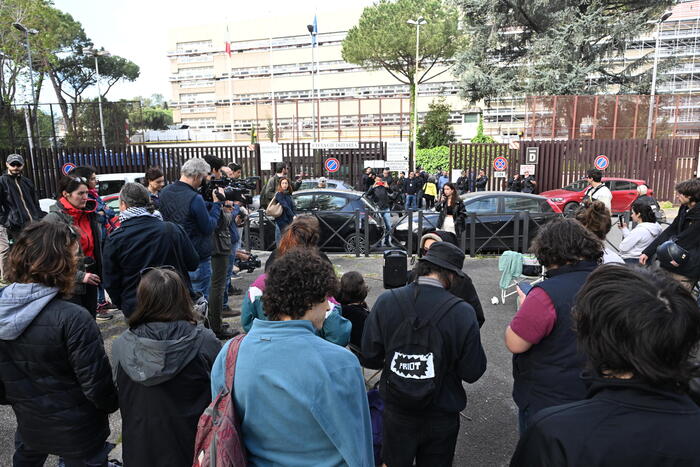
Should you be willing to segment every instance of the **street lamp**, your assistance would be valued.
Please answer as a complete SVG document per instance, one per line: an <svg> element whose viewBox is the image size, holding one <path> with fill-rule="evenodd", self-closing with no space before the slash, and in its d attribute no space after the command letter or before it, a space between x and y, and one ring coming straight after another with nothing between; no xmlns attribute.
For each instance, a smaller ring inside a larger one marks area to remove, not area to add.
<svg viewBox="0 0 700 467"><path fill-rule="evenodd" d="M667 11L661 16L657 22L655 47L653 68L652 73L652 81L650 95L648 115L647 135L647 139L652 139L652 128L656 89L657 71L659 58L660 32L661 24L665 21L672 15L672 11Z"/></svg>
<svg viewBox="0 0 700 467"><path fill-rule="evenodd" d="M91 48L87 48L83 49L83 55L94 57L96 74L97 75L98 101L100 124L101 137L103 150L106 151L106 145L104 128L103 115L102 102L101 97L100 80L99 69L97 57L100 56L108 57L112 54L104 50L98 50Z"/></svg>
<svg viewBox="0 0 700 467"><path fill-rule="evenodd" d="M416 20L407 20L408 24L416 26L416 52L415 63L414 90L414 102L413 117L414 121L413 130L413 159L415 160L417 153L417 108L418 86L419 49L420 26L428 22L420 15Z"/></svg>
<svg viewBox="0 0 700 467"><path fill-rule="evenodd" d="M34 35L38 34L38 30L30 28L28 28L19 22L12 23L13 27L24 34L27 50L29 67L30 69L30 83L31 87L32 101L35 110L34 115L35 125L38 141L40 141L38 118L37 98L34 87L33 71L33 67L30 44L29 39L29 35Z"/></svg>
<svg viewBox="0 0 700 467"><path fill-rule="evenodd" d="M311 97L313 126L312 125L313 133L313 141L316 142L316 105L315 98L316 94L315 73L315 52L316 32L313 24L308 24L307 29L311 37L312 59L311 69L312 79L312 99Z"/></svg>

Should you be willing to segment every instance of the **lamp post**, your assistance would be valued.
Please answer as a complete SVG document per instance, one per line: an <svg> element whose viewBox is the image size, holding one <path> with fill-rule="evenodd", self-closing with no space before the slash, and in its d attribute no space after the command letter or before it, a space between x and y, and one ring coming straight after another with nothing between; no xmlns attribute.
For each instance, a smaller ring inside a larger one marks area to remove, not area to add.
<svg viewBox="0 0 700 467"><path fill-rule="evenodd" d="M87 56L93 56L95 63L95 67L97 79L96 80L98 91L98 102L100 125L101 138L103 150L106 151L106 144L104 128L103 115L100 84L100 80L99 67L97 58L100 56L108 57L112 54L104 50L98 50L91 48L83 48L83 54Z"/></svg>
<svg viewBox="0 0 700 467"><path fill-rule="evenodd" d="M647 139L652 139L652 129L656 89L657 72L659 57L660 36L661 24L665 21L672 15L672 11L666 11L657 22L656 33L654 59L652 74L652 79L649 104L647 131Z"/></svg>
<svg viewBox="0 0 700 467"><path fill-rule="evenodd" d="M418 86L419 53L420 26L428 22L420 15L416 20L408 20L407 23L416 26L416 51L415 62L414 89L413 127L413 144L412 159L415 159L417 151L417 108Z"/></svg>
<svg viewBox="0 0 700 467"><path fill-rule="evenodd" d="M308 24L307 29L311 37L312 59L311 69L312 81L312 99L311 97L313 126L312 125L313 133L313 141L316 142L316 108L315 97L316 93L315 74L315 52L316 32L313 24Z"/></svg>
<svg viewBox="0 0 700 467"><path fill-rule="evenodd" d="M12 27L25 34L25 41L27 49L29 67L30 71L30 81L32 98L32 102L34 106L34 124L37 137L37 142L39 142L40 138L38 120L37 96L34 88L33 67L30 44L29 39L29 35L34 35L38 34L38 30L30 28L28 28L19 22L14 22Z"/></svg>

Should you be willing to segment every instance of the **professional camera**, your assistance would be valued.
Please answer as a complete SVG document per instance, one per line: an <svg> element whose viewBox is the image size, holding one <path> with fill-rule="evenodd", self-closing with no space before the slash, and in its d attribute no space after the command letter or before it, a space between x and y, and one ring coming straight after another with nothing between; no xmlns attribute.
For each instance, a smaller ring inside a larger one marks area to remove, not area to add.
<svg viewBox="0 0 700 467"><path fill-rule="evenodd" d="M252 203L251 191L256 188L260 177L255 176L242 179L236 179L225 177L218 179L209 181L202 185L201 193L205 200L212 202L214 201L214 191L218 188L224 189L224 199L217 199L217 201L222 201L226 200L233 201L238 201L244 205L248 205Z"/></svg>
<svg viewBox="0 0 700 467"><path fill-rule="evenodd" d="M261 267L262 265L261 261L256 256L251 253L247 260L243 260L237 259L236 262L236 266L238 266L239 270L242 271L246 270L246 272L251 273L256 269Z"/></svg>

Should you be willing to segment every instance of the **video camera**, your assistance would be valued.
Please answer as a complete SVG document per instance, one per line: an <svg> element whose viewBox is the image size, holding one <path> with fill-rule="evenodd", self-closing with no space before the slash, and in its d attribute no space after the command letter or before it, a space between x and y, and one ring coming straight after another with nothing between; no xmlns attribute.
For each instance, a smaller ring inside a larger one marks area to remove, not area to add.
<svg viewBox="0 0 700 467"><path fill-rule="evenodd" d="M236 259L236 265L241 271L245 270L249 273L253 272L256 268L260 268L262 265L261 261L256 255L250 254L248 259L244 260Z"/></svg>
<svg viewBox="0 0 700 467"><path fill-rule="evenodd" d="M214 193L217 188L222 188L224 191L224 199L217 199L217 201L222 201L226 200L233 201L238 201L244 205L248 205L252 203L252 198L251 191L256 188L260 177L255 176L242 179L236 179L225 177L218 179L209 181L202 185L201 193L205 200L212 202L214 201Z"/></svg>

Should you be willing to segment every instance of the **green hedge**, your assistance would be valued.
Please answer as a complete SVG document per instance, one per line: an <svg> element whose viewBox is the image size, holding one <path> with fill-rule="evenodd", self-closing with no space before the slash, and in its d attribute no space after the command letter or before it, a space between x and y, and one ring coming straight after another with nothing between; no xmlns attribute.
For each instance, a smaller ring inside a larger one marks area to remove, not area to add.
<svg viewBox="0 0 700 467"><path fill-rule="evenodd" d="M440 146L428 149L418 149L415 161L415 166L421 166L427 173L433 173L440 168L448 171L449 165L449 147L445 146Z"/></svg>

